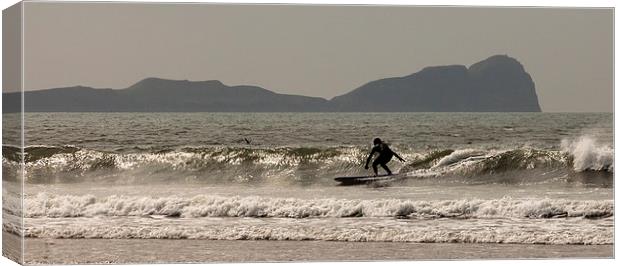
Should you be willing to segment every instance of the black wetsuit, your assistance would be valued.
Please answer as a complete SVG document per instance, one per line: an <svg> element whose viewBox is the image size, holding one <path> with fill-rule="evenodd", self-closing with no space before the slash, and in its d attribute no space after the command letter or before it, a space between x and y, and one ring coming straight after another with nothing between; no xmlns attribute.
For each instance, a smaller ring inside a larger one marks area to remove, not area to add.
<svg viewBox="0 0 620 266"><path fill-rule="evenodd" d="M379 153L378 157L373 161L372 166L376 176L378 172L377 166L380 165L384 169L385 169L388 175L392 174L391 170L388 168L387 164L393 157L395 154L402 162L402 158L392 151L386 143L381 143L374 146L371 151L366 162L366 169L372 157L375 152Z"/></svg>

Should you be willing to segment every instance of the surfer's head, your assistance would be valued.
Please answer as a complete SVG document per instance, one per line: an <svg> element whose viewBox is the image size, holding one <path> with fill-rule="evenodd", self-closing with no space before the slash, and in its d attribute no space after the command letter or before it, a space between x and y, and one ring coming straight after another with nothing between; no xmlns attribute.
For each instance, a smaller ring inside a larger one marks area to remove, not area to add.
<svg viewBox="0 0 620 266"><path fill-rule="evenodd" d="M376 138L373 140L373 144L376 145L383 143L381 142L383 141L379 138Z"/></svg>

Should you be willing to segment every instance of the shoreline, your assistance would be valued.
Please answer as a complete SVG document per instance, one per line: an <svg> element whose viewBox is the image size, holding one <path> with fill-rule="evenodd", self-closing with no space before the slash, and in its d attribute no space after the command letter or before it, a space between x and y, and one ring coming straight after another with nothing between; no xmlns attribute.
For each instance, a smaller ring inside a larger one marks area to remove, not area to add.
<svg viewBox="0 0 620 266"><path fill-rule="evenodd" d="M348 242L326 241L276 241L254 240L199 240L177 239L71 239L25 238L26 251L25 256L25 264L40 264L145 263L179 263L284 262L297 261L301 262L340 261L381 261L416 260L508 259L613 258L613 245L552 245L530 244L483 244L461 243L414 243L392 242ZM3 232L4 243L20 240L16 235Z"/></svg>

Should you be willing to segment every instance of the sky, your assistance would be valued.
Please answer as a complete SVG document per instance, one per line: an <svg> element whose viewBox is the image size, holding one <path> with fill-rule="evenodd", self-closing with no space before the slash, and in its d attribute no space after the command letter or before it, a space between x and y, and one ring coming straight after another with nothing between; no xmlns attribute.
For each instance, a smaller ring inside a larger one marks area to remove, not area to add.
<svg viewBox="0 0 620 266"><path fill-rule="evenodd" d="M613 9L537 8L489 8L455 7L248 5L108 3L67 3L27 2L24 11L24 89L31 90L80 85L98 88L125 88L147 77L187 80L219 80L228 85L256 85L276 92L329 98L346 93L372 80L408 75L428 66L461 64L468 66L496 54L507 54L521 62L534 81L542 110L546 112L613 112Z"/></svg>

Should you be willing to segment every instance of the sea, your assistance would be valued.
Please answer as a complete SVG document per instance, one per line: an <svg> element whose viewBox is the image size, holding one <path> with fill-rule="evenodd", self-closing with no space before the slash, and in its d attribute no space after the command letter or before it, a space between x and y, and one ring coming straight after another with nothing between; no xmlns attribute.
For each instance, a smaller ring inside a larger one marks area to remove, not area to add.
<svg viewBox="0 0 620 266"><path fill-rule="evenodd" d="M3 231L24 237L42 252L66 244L71 246L64 252L81 252L83 256L102 243L119 243L137 249L146 243L163 246L181 243L218 243L222 256L205 256L189 260L171 255L153 259L146 250L141 261L154 262L253 261L260 257L223 256L240 253L238 244L273 247L285 243L298 247L261 260L295 260L306 246L312 245L310 260L331 259L320 254L337 254L336 260L355 260L343 245L370 245L375 252L386 246L384 258L403 258L414 249L394 249L394 245L424 244L428 250L446 250L430 259L445 259L454 247L476 247L464 258L484 258L489 247L547 247L566 251L577 245L609 250L594 256L610 257L614 238L614 177L613 113L25 113L24 118L24 175L19 175L21 149L17 146L20 126L6 122L19 120L20 114L4 114L3 137ZM371 175L364 165L375 137L383 139L405 162L394 160L388 164L399 179L343 187L334 177ZM95 260L63 259L59 256L33 255L31 263L100 263L130 261L102 255ZM538 257L558 257L560 253L548 252ZM528 252L512 254L516 257L528 257ZM581 253L572 251L572 256L579 257Z"/></svg>

